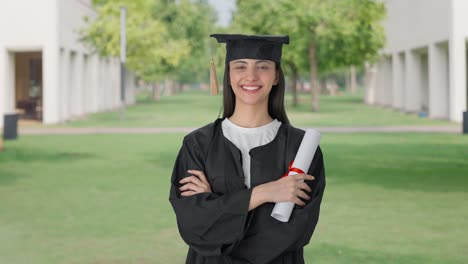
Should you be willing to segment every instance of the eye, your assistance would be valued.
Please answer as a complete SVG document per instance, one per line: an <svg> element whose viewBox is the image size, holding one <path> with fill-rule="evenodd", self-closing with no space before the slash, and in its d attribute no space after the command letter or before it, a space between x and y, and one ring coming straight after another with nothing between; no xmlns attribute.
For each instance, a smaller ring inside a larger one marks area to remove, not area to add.
<svg viewBox="0 0 468 264"><path fill-rule="evenodd" d="M238 65L234 67L234 69L241 70L247 68L243 65Z"/></svg>
<svg viewBox="0 0 468 264"><path fill-rule="evenodd" d="M266 64L262 65L259 65L257 68L261 70L269 70L270 68L270 66Z"/></svg>

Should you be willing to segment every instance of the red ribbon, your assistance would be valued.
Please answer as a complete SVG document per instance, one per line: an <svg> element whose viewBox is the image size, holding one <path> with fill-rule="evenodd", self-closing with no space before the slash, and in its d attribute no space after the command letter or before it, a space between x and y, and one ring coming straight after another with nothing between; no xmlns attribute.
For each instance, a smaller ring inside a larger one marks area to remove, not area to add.
<svg viewBox="0 0 468 264"><path fill-rule="evenodd" d="M292 167L293 163L293 161L291 161L288 167L288 170L281 178L288 176L290 172L295 172L299 174L305 174L305 172L298 168Z"/></svg>

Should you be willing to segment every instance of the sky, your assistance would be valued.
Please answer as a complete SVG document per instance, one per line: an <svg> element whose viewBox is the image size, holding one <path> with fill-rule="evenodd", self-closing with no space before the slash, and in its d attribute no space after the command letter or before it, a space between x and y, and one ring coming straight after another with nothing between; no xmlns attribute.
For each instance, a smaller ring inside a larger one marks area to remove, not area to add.
<svg viewBox="0 0 468 264"><path fill-rule="evenodd" d="M235 0L208 0L209 3L214 6L217 11L218 15L218 24L222 26L228 26L231 20L231 13L235 8Z"/></svg>

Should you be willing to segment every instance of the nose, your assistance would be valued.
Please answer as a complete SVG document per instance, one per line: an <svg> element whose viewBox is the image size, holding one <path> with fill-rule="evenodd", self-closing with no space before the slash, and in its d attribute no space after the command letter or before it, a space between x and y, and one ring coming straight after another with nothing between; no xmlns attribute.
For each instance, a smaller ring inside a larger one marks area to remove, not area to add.
<svg viewBox="0 0 468 264"><path fill-rule="evenodd" d="M256 81L258 78L258 74L256 66L255 65L253 66L249 66L245 74L245 79L248 81Z"/></svg>

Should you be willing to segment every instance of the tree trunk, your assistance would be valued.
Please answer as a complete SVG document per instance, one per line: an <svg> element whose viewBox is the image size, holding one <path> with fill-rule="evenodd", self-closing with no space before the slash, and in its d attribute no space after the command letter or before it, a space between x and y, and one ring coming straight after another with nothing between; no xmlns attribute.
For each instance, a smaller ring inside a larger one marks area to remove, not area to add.
<svg viewBox="0 0 468 264"><path fill-rule="evenodd" d="M347 70L345 71L346 73L345 83L346 85L345 89L346 93L351 93L351 74L350 70Z"/></svg>
<svg viewBox="0 0 468 264"><path fill-rule="evenodd" d="M171 79L166 79L164 83L165 89L164 88L165 94L166 96L170 96L173 95L174 91L173 92L174 87L173 82Z"/></svg>
<svg viewBox="0 0 468 264"><path fill-rule="evenodd" d="M174 81L175 91L176 94L180 93L182 89L182 84L180 82L176 81Z"/></svg>
<svg viewBox="0 0 468 264"><path fill-rule="evenodd" d="M298 97L297 95L298 91L297 82L298 76L298 72L297 68L293 65L290 65L292 75L289 81L289 87L291 88L293 96L293 100L292 104L294 108L295 107L298 105Z"/></svg>
<svg viewBox="0 0 468 264"><path fill-rule="evenodd" d="M152 99L155 101L159 101L160 99L160 84L156 82L157 83L152 84Z"/></svg>
<svg viewBox="0 0 468 264"><path fill-rule="evenodd" d="M315 112L320 110L319 109L319 87L317 77L317 66L316 49L316 45L315 40L312 40L312 41L309 47L309 55L310 71L311 93L312 98L311 103L311 110Z"/></svg>
<svg viewBox="0 0 468 264"><path fill-rule="evenodd" d="M364 85L365 87L365 91L364 102L367 104L371 104L371 105L375 103L375 95L377 76L377 70L375 65L371 65L370 63L366 63L365 66L365 81Z"/></svg>
<svg viewBox="0 0 468 264"><path fill-rule="evenodd" d="M350 83L351 89L351 93L354 94L356 93L357 89L357 83L356 72L356 68L353 64L351 67L351 85Z"/></svg>
<svg viewBox="0 0 468 264"><path fill-rule="evenodd" d="M319 94L327 94L334 95L334 93L330 90L328 89L327 84L327 78L325 77L321 78L318 80L319 84L319 88L318 90Z"/></svg>

